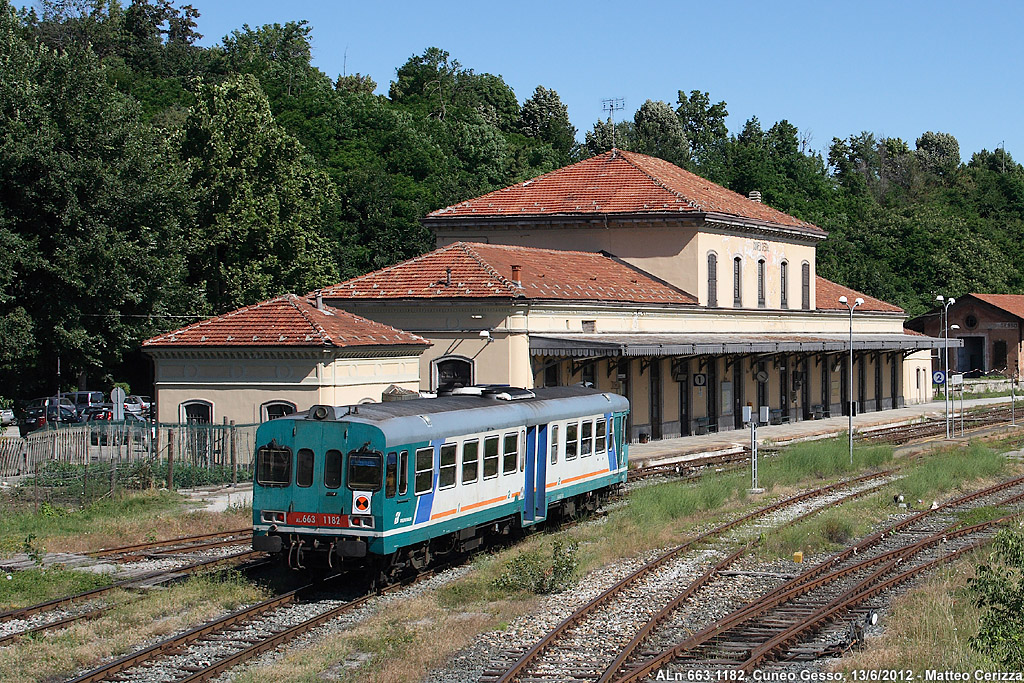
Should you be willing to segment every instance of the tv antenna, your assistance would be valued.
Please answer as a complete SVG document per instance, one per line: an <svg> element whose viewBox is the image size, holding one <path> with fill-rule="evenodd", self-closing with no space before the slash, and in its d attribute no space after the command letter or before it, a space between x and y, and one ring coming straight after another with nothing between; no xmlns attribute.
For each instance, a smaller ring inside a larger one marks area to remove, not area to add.
<svg viewBox="0 0 1024 683"><path fill-rule="evenodd" d="M611 122L612 140L612 155L614 155L616 149L615 144L615 129L614 112L624 109L624 98L607 98L602 100L602 109L609 113L609 117Z"/></svg>

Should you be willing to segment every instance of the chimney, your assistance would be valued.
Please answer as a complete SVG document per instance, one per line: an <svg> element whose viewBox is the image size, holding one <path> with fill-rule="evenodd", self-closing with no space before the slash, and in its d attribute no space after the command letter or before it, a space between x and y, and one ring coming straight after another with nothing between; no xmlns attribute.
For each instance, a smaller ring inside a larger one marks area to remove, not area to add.
<svg viewBox="0 0 1024 683"><path fill-rule="evenodd" d="M315 295L315 302L317 310L324 310L324 306L323 302L322 291L320 290L316 290Z"/></svg>
<svg viewBox="0 0 1024 683"><path fill-rule="evenodd" d="M515 264L511 266L512 274L512 280L516 286L522 286L521 279L521 265L515 265Z"/></svg>
<svg viewBox="0 0 1024 683"><path fill-rule="evenodd" d="M759 203L761 203L761 192L757 190L753 190L749 192L748 198L752 201Z"/></svg>
<svg viewBox="0 0 1024 683"><path fill-rule="evenodd" d="M447 266L446 271L445 283L446 287L451 285L451 280L452 268Z"/></svg>

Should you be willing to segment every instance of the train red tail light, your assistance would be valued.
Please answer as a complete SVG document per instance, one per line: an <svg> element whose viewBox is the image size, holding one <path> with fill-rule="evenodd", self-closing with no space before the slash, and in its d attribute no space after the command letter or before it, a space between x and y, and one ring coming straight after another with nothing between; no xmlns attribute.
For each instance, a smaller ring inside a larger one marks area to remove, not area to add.
<svg viewBox="0 0 1024 683"><path fill-rule="evenodd" d="M353 527L374 528L374 520L372 516L349 516L349 525Z"/></svg>
<svg viewBox="0 0 1024 683"><path fill-rule="evenodd" d="M284 523L286 520L286 516L284 512L278 511L265 510L261 512L261 519L263 522L274 523Z"/></svg>

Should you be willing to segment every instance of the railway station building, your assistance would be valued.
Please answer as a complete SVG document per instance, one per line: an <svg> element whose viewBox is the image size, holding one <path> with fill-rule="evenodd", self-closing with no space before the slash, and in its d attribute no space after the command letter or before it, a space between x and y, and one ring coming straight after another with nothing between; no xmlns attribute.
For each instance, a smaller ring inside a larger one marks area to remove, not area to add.
<svg viewBox="0 0 1024 683"><path fill-rule="evenodd" d="M1021 327L1024 322L1024 295L970 293L957 299L948 308L948 321L944 321L943 309L937 308L906 323L908 328L935 337L950 336L949 368L973 377L997 372L1010 377L1019 375L1021 355L1024 350L1024 335ZM936 357L934 370L943 369L945 359Z"/></svg>
<svg viewBox="0 0 1024 683"><path fill-rule="evenodd" d="M829 281L816 274L816 247L827 235L822 229L769 207L754 193L746 198L655 157L615 150L541 176L431 213L423 222L436 233L437 249L424 255L326 288L320 292L326 304L412 333L432 343L419 358L421 389L432 390L451 384L500 383L529 387L586 383L625 395L631 401L631 438L639 441L742 427L742 406L767 407L773 423L847 414L852 381L854 411L876 411L931 400L930 356L943 340L904 329L905 313L900 308ZM851 313L840 297L857 306L852 319L853 373L849 372Z"/></svg>
<svg viewBox="0 0 1024 683"><path fill-rule="evenodd" d="M415 335L325 305L319 300L288 294L193 324L146 340L142 348L154 361L157 420L164 423L197 424L226 423L253 424L322 404L342 405L381 401L382 393L393 386L410 392L419 390L419 356L431 343Z"/></svg>

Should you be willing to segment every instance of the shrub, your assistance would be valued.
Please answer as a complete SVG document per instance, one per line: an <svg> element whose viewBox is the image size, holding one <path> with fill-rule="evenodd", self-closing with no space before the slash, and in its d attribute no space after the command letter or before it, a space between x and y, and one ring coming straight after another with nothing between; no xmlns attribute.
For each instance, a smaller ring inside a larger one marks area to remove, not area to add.
<svg viewBox="0 0 1024 683"><path fill-rule="evenodd" d="M976 576L968 581L968 587L975 596L975 605L984 611L981 620L979 632L968 641L973 649L991 657L1011 670L1019 671L1024 670L1024 534L1020 530L1001 529L996 536L990 564L979 567Z"/></svg>
<svg viewBox="0 0 1024 683"><path fill-rule="evenodd" d="M578 543L572 542L564 546L561 541L555 541L552 546L550 559L546 561L540 550L522 552L510 559L500 576L494 580L494 587L506 591L525 591L537 594L547 594L561 591L571 585L573 575L578 565Z"/></svg>

